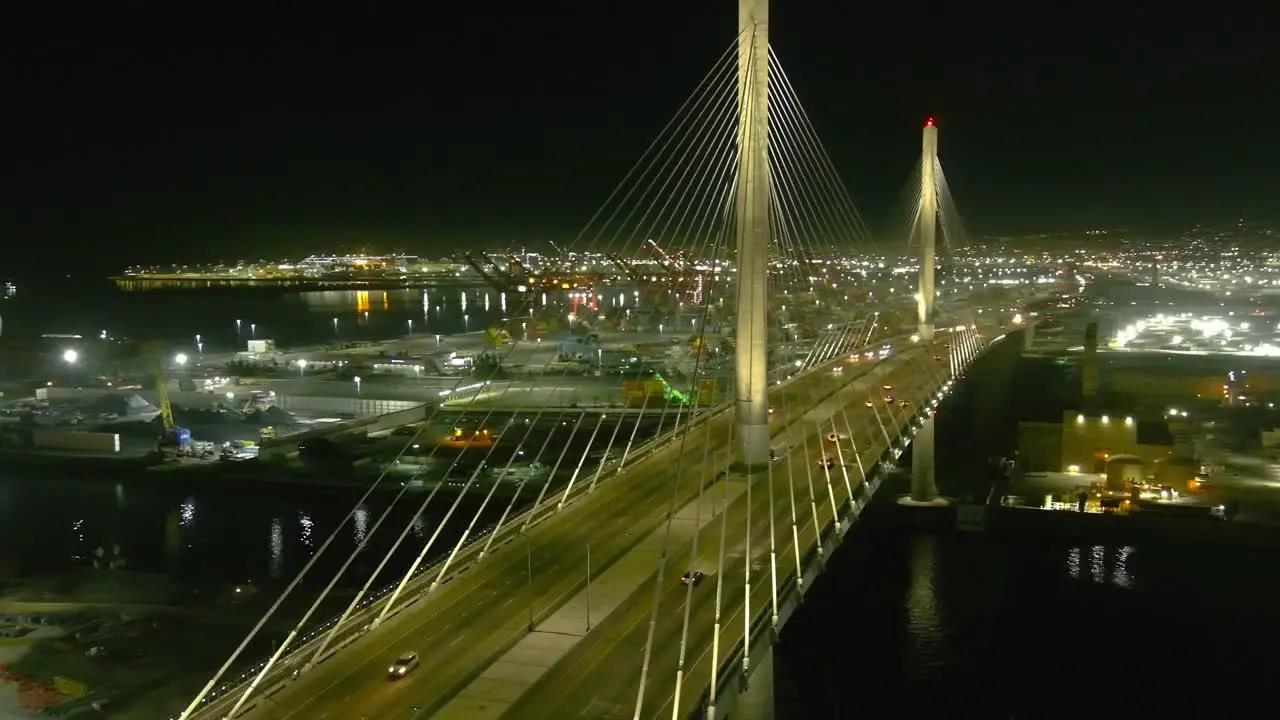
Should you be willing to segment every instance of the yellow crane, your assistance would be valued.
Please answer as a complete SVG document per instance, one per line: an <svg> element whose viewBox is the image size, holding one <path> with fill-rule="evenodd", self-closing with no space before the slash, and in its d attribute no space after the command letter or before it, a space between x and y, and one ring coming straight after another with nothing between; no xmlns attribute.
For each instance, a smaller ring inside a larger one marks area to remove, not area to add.
<svg viewBox="0 0 1280 720"><path fill-rule="evenodd" d="M155 373L155 384L162 422L166 435L174 432L176 428L171 405L167 391L165 374L161 364L157 358Z"/></svg>
<svg viewBox="0 0 1280 720"><path fill-rule="evenodd" d="M178 452L182 452L189 441L189 433L181 433L176 425L166 385L166 375L164 370L163 347L160 343L149 343L146 347L146 358L153 365L154 379L163 430L160 442L162 448L173 448Z"/></svg>

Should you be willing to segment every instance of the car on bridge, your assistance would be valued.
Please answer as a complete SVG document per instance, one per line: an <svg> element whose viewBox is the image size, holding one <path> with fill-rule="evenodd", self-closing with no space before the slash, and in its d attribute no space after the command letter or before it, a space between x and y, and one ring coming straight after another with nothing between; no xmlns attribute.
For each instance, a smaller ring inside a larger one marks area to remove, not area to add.
<svg viewBox="0 0 1280 720"><path fill-rule="evenodd" d="M389 679L393 680L400 679L419 666L420 660L417 653L410 651L402 654L388 667L388 675Z"/></svg>
<svg viewBox="0 0 1280 720"><path fill-rule="evenodd" d="M694 570L690 570L683 574L680 581L686 585L696 586L701 583L705 576L705 575L702 571Z"/></svg>

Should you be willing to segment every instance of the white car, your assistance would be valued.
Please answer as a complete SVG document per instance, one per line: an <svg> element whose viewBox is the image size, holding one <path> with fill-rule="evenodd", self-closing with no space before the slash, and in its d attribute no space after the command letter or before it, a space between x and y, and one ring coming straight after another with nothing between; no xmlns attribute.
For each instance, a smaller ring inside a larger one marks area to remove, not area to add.
<svg viewBox="0 0 1280 720"><path fill-rule="evenodd" d="M398 657L388 668L388 673L389 679L395 680L401 678L419 666L420 662L418 655L414 652L405 652Z"/></svg>

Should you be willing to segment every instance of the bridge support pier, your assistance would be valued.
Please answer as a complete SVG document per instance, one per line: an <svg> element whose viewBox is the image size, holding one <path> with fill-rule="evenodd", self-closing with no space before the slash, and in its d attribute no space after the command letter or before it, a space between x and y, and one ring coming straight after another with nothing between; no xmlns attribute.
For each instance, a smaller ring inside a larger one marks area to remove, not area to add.
<svg viewBox="0 0 1280 720"><path fill-rule="evenodd" d="M774 720L776 713L776 706L774 682L774 650L770 646L763 654L753 658L756 667L751 674L747 689L739 696L735 709L729 713L729 720Z"/></svg>
<svg viewBox="0 0 1280 720"><path fill-rule="evenodd" d="M736 238L737 312L735 362L735 408L738 436L742 449L742 462L748 471L769 466L768 337L768 263L771 240L770 219L770 185L767 147L768 127L768 20L769 0L739 0L738 103L739 160L736 193Z"/></svg>
<svg viewBox="0 0 1280 720"><path fill-rule="evenodd" d="M912 441L912 468L911 499L912 503L932 503L937 501L937 492L935 480L935 420L931 413Z"/></svg>

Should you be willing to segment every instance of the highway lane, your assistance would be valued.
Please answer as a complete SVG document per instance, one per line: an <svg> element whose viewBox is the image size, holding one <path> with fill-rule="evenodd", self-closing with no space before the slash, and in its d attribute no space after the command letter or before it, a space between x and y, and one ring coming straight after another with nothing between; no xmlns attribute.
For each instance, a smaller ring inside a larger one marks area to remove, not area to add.
<svg viewBox="0 0 1280 720"><path fill-rule="evenodd" d="M631 718L638 687L653 591L652 579L505 713L506 718ZM702 532L697 560L690 560L691 546L676 551L664 581L645 705L644 717L669 717L687 590L678 577L689 567L701 567L709 575L693 590L683 710L698 699L708 682L721 523L713 522ZM820 528L832 520L831 494L842 506L850 496L839 468L828 474L816 465L823 455L835 456L834 445L825 440L831 424L804 423L807 427L788 430L791 451L773 470L773 509L779 578L796 569L790 497L794 496L795 528L803 557L815 539L815 516ZM721 662L743 633L744 562L747 501L741 497L727 515L726 563L723 572ZM862 397L856 397L834 417L851 486L855 496L861 495L861 480L848 438L852 431L864 467L873 467L885 449L884 433ZM753 611L765 608L771 600L772 584L769 561L769 485L763 478L756 481L751 502ZM919 403L934 385L935 367L920 355L913 363L889 374L884 383L894 385L898 397ZM845 428L846 414L857 427ZM908 418L899 412L897 420L904 425Z"/></svg>
<svg viewBox="0 0 1280 720"><path fill-rule="evenodd" d="M440 586L428 603L420 603L311 671L306 677L259 706L252 716L272 719L377 716L416 704L426 708L442 703L527 630L531 594L535 611L551 610L573 594L585 579L585 559L579 561L588 540L592 545L594 569L601 572L662 522L667 502L653 503L653 497L670 497L673 474L669 454L657 453L628 468L625 477L601 485L590 498L570 506L561 517L531 528L528 555L523 541L511 541L455 581ZM728 415L711 420L708 429L688 433L684 449L683 496L692 500L705 446L728 447L732 418ZM777 399L799 407L814 404L808 398L832 392L830 373L816 372L782 388ZM386 665L404 649L421 652L424 665L402 681L390 683L385 678ZM864 363L861 370L853 365L846 374L850 382L872 366ZM532 594L527 587L526 561L534 564ZM786 427L786 412L775 413L775 428Z"/></svg>

